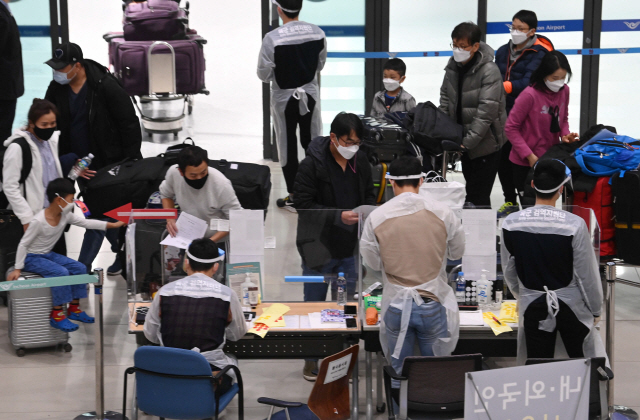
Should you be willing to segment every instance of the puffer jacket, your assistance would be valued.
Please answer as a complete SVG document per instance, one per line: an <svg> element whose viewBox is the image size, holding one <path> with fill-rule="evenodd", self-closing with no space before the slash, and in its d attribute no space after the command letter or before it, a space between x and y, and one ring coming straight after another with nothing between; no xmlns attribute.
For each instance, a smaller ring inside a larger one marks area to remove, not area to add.
<svg viewBox="0 0 640 420"><path fill-rule="evenodd" d="M506 109L508 114L513 106L517 97L529 84L532 73L537 69L546 53L554 49L552 42L547 38L540 35L536 35L536 39L530 47L523 49L517 59L510 63L510 49L511 41L498 49L495 55L495 61L499 68L504 82L504 87L507 94L506 101Z"/></svg>
<svg viewBox="0 0 640 420"><path fill-rule="evenodd" d="M507 116L505 108L506 100L501 74L497 66L493 61L494 55L494 50L482 41L477 54L481 54L476 63L466 74L462 86L462 122L464 130L463 146L467 149L470 160L499 151L506 140L504 132ZM440 109L457 121L458 89L459 67L452 57L445 68L445 76L440 92Z"/></svg>
<svg viewBox="0 0 640 420"><path fill-rule="evenodd" d="M329 159L334 159L329 148L330 137L316 137L310 144L307 150L305 159L301 162L295 179L294 190L294 205L298 212L298 222L296 244L304 264L312 269L319 270L335 255L331 247L331 233L334 228L345 227L341 220L342 210L338 210L336 199L328 167ZM376 203L371 167L364 151L358 151L355 160L356 172L358 176L358 205L375 205ZM357 243L357 234L354 230L354 247Z"/></svg>
<svg viewBox="0 0 640 420"><path fill-rule="evenodd" d="M386 113L395 112L408 112L416 107L416 101L413 96L402 88L391 105L388 111L386 107L385 98L386 89L376 93L374 97L370 114L371 117L382 118Z"/></svg>

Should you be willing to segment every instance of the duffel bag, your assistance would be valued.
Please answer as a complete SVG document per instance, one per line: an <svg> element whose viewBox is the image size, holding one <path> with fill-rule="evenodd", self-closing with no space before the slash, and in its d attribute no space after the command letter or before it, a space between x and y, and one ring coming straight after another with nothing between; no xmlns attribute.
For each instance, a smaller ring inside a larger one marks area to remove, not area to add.
<svg viewBox="0 0 640 420"><path fill-rule="evenodd" d="M640 172L636 170L618 173L612 177L612 190L614 199L616 243L617 249L617 256L629 264L640 265Z"/></svg>
<svg viewBox="0 0 640 420"><path fill-rule="evenodd" d="M231 182L237 197L241 205L244 209L265 210L265 215L268 207L271 188L270 171L269 166L249 163L231 162L224 160L209 160L209 166L223 173Z"/></svg>
<svg viewBox="0 0 640 420"><path fill-rule="evenodd" d="M145 208L150 195L159 189L159 186L164 179L169 166L163 157L152 157L143 159L127 159L102 168L96 174L90 181L81 186L81 196L88 207L93 217L101 217L104 213L131 202L134 208Z"/></svg>
<svg viewBox="0 0 640 420"><path fill-rule="evenodd" d="M409 131L413 138L413 142L422 147L431 155L439 155L443 153L442 140L449 140L461 146L463 138L463 127L452 119L451 117L439 109L432 102L419 103L419 104L407 114L404 125Z"/></svg>
<svg viewBox="0 0 640 420"><path fill-rule="evenodd" d="M601 238L600 239L600 256L616 256L616 236L612 189L610 183L610 177L599 177L595 187L591 192L574 191L574 196L573 205L580 207L593 209L600 229Z"/></svg>
<svg viewBox="0 0 640 420"><path fill-rule="evenodd" d="M602 130L582 147L575 152L575 159L585 174L593 176L611 176L621 171L632 170L636 169L640 163L640 142L633 138L627 136L615 134L607 130Z"/></svg>
<svg viewBox="0 0 640 420"><path fill-rule="evenodd" d="M136 2L128 4L124 11L123 25L124 39L127 41L167 41L183 39L187 39L188 16L185 10L181 9L177 2L162 0L150 0L139 3Z"/></svg>

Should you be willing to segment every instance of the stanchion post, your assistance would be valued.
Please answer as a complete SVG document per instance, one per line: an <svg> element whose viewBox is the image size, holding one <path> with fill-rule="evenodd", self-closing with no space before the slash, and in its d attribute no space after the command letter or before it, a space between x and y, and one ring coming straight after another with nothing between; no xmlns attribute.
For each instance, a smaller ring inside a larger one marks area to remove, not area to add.
<svg viewBox="0 0 640 420"><path fill-rule="evenodd" d="M617 275L616 270L616 264L613 262L608 262L605 267L605 277L607 286L606 313L606 350L609 360L611 370L614 371L614 355L613 351L614 347L615 317L615 283ZM613 413L614 401L614 381L610 379L607 392L609 412L610 418Z"/></svg>
<svg viewBox="0 0 640 420"><path fill-rule="evenodd" d="M96 411L85 413L78 416L73 420L127 420L125 413L121 414L113 411L105 411L104 396L104 358L103 349L104 343L103 338L104 334L103 323L103 296L104 270L101 268L96 268L95 273L99 281L94 284L95 337L96 359L95 357L96 375L96 386L95 390L96 402Z"/></svg>

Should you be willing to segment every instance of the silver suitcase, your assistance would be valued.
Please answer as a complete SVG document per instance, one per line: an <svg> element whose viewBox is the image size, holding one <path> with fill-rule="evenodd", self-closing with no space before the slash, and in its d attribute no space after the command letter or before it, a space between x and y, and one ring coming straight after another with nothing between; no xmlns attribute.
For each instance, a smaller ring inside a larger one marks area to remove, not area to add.
<svg viewBox="0 0 640 420"><path fill-rule="evenodd" d="M50 288L42 288L29 290L9 291L8 298L9 337L18 357L25 356L25 349L47 347L63 345L65 352L70 352L73 348L68 342L69 334L50 326L49 321L52 308L52 300ZM19 280L41 278L40 275L23 271Z"/></svg>

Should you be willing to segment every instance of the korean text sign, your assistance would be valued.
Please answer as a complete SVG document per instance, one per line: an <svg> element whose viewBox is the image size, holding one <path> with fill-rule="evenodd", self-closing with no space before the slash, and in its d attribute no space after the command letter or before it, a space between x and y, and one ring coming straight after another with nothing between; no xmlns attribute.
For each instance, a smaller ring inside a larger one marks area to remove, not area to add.
<svg viewBox="0 0 640 420"><path fill-rule="evenodd" d="M464 419L469 420L551 420L586 419L588 415L590 369L590 360L572 360L541 364L468 373L465 384L465 400Z"/></svg>

